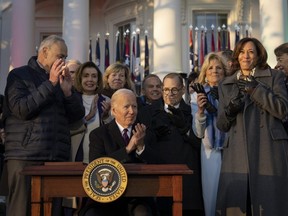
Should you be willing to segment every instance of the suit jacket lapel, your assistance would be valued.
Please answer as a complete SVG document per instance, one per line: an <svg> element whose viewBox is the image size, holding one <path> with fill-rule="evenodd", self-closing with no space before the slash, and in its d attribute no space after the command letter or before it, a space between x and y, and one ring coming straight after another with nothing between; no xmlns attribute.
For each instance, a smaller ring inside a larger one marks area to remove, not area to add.
<svg viewBox="0 0 288 216"><path fill-rule="evenodd" d="M115 119L109 123L108 124L108 128L109 132L113 138L113 139L115 142L115 144L121 147L126 146L125 142L120 131L118 126L115 120Z"/></svg>

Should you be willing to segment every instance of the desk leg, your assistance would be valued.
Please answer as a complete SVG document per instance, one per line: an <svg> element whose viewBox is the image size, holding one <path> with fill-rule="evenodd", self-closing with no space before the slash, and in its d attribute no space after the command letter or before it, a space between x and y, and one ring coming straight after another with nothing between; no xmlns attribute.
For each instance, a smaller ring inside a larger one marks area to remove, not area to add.
<svg viewBox="0 0 288 216"><path fill-rule="evenodd" d="M182 176L173 176L172 178L173 196L173 206L172 208L173 212L173 216L182 216Z"/></svg>
<svg viewBox="0 0 288 216"><path fill-rule="evenodd" d="M39 176L32 176L31 181L31 215L34 216L38 216L40 215L41 205L41 177Z"/></svg>
<svg viewBox="0 0 288 216"><path fill-rule="evenodd" d="M50 200L44 200L44 216L51 216L52 214L52 199L48 199Z"/></svg>

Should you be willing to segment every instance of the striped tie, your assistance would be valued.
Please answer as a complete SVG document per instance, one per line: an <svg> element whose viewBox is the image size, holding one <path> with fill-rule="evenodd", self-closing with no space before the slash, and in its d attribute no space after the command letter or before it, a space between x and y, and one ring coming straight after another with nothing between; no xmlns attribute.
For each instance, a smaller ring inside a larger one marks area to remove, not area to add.
<svg viewBox="0 0 288 216"><path fill-rule="evenodd" d="M128 135L128 130L126 127L123 131L123 135L122 135L126 145L128 145L128 144L130 140L129 136Z"/></svg>

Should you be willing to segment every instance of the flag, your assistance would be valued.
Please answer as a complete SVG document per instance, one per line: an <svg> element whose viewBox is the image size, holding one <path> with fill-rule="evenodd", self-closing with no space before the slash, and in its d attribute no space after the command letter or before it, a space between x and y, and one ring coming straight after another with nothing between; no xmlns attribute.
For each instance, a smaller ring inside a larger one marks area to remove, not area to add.
<svg viewBox="0 0 288 216"><path fill-rule="evenodd" d="M201 36L200 51L200 65L201 67L204 61L204 32L202 28L201 32Z"/></svg>
<svg viewBox="0 0 288 216"><path fill-rule="evenodd" d="M140 32L138 32L136 36L136 54L135 69L135 75L138 83L142 82L141 81L141 77L140 64L140 34L139 36Z"/></svg>
<svg viewBox="0 0 288 216"><path fill-rule="evenodd" d="M110 64L110 59L109 61L110 56L109 51L109 40L108 36L110 36L106 34L105 43L105 70Z"/></svg>
<svg viewBox="0 0 288 216"><path fill-rule="evenodd" d="M133 32L132 43L132 48L131 63L131 78L133 82L136 81L136 75L137 77L136 73L135 68L136 70L136 50L135 45L136 41L135 40L135 36L136 32Z"/></svg>
<svg viewBox="0 0 288 216"><path fill-rule="evenodd" d="M198 39L198 27L195 27L195 40L194 55L194 70L198 71L199 67L198 69L199 63L199 57L198 59L199 55L198 57L199 52Z"/></svg>
<svg viewBox="0 0 288 216"><path fill-rule="evenodd" d="M126 34L125 43L125 63L129 68L130 66L130 46L129 33Z"/></svg>
<svg viewBox="0 0 288 216"><path fill-rule="evenodd" d="M207 32L205 27L204 38L204 57L208 54L207 38ZM204 62L204 58L203 59Z"/></svg>
<svg viewBox="0 0 288 216"><path fill-rule="evenodd" d="M246 24L245 29L245 36L248 37L249 37L249 31L248 33L249 28L248 24Z"/></svg>
<svg viewBox="0 0 288 216"><path fill-rule="evenodd" d="M218 52L221 51L221 29L222 28L218 27Z"/></svg>
<svg viewBox="0 0 288 216"><path fill-rule="evenodd" d="M140 31L138 28L136 36L136 40L134 44L134 48L133 53L135 57L134 60L135 65L134 70L134 77L136 92L139 95L141 95L141 74L140 57ZM135 37L134 35L134 39L135 41Z"/></svg>
<svg viewBox="0 0 288 216"><path fill-rule="evenodd" d="M149 76L149 54L148 39L148 35L147 37L148 32L145 32L145 59L144 72L145 78L148 74Z"/></svg>
<svg viewBox="0 0 288 216"><path fill-rule="evenodd" d="M235 47L237 43L240 39L239 30L239 28L236 24L235 27Z"/></svg>
<svg viewBox="0 0 288 216"><path fill-rule="evenodd" d="M100 64L100 38L98 35L96 43L96 64L99 68Z"/></svg>
<svg viewBox="0 0 288 216"><path fill-rule="evenodd" d="M230 42L230 29L228 26L227 31L227 49L230 50L231 49Z"/></svg>
<svg viewBox="0 0 288 216"><path fill-rule="evenodd" d="M116 62L120 63L121 62L120 55L120 41L119 32L117 32L116 37L116 60L115 58Z"/></svg>
<svg viewBox="0 0 288 216"><path fill-rule="evenodd" d="M90 38L89 47L89 61L92 62L92 46L91 42L92 42Z"/></svg>
<svg viewBox="0 0 288 216"><path fill-rule="evenodd" d="M214 31L212 28L211 39L211 51L214 52L215 52L215 42L214 35Z"/></svg>
<svg viewBox="0 0 288 216"><path fill-rule="evenodd" d="M222 33L222 49L220 50L225 50L226 48L226 32L227 34L226 29L223 28Z"/></svg>
<svg viewBox="0 0 288 216"><path fill-rule="evenodd" d="M123 38L124 42L123 42L122 57L121 59L123 64L125 64L125 59L126 45L126 34L124 31Z"/></svg>
<svg viewBox="0 0 288 216"><path fill-rule="evenodd" d="M190 65L190 72L194 72L194 57L193 42L193 26L191 26L189 32L189 49Z"/></svg>

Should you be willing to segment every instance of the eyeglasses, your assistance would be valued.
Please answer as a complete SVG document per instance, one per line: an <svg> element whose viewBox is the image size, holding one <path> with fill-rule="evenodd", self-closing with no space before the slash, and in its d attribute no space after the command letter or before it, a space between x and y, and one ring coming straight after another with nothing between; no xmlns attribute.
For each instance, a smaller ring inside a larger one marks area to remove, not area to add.
<svg viewBox="0 0 288 216"><path fill-rule="evenodd" d="M164 88L163 91L165 95L168 95L170 92L174 95L178 94L181 89L180 87L179 89L175 87L171 89L167 88Z"/></svg>

